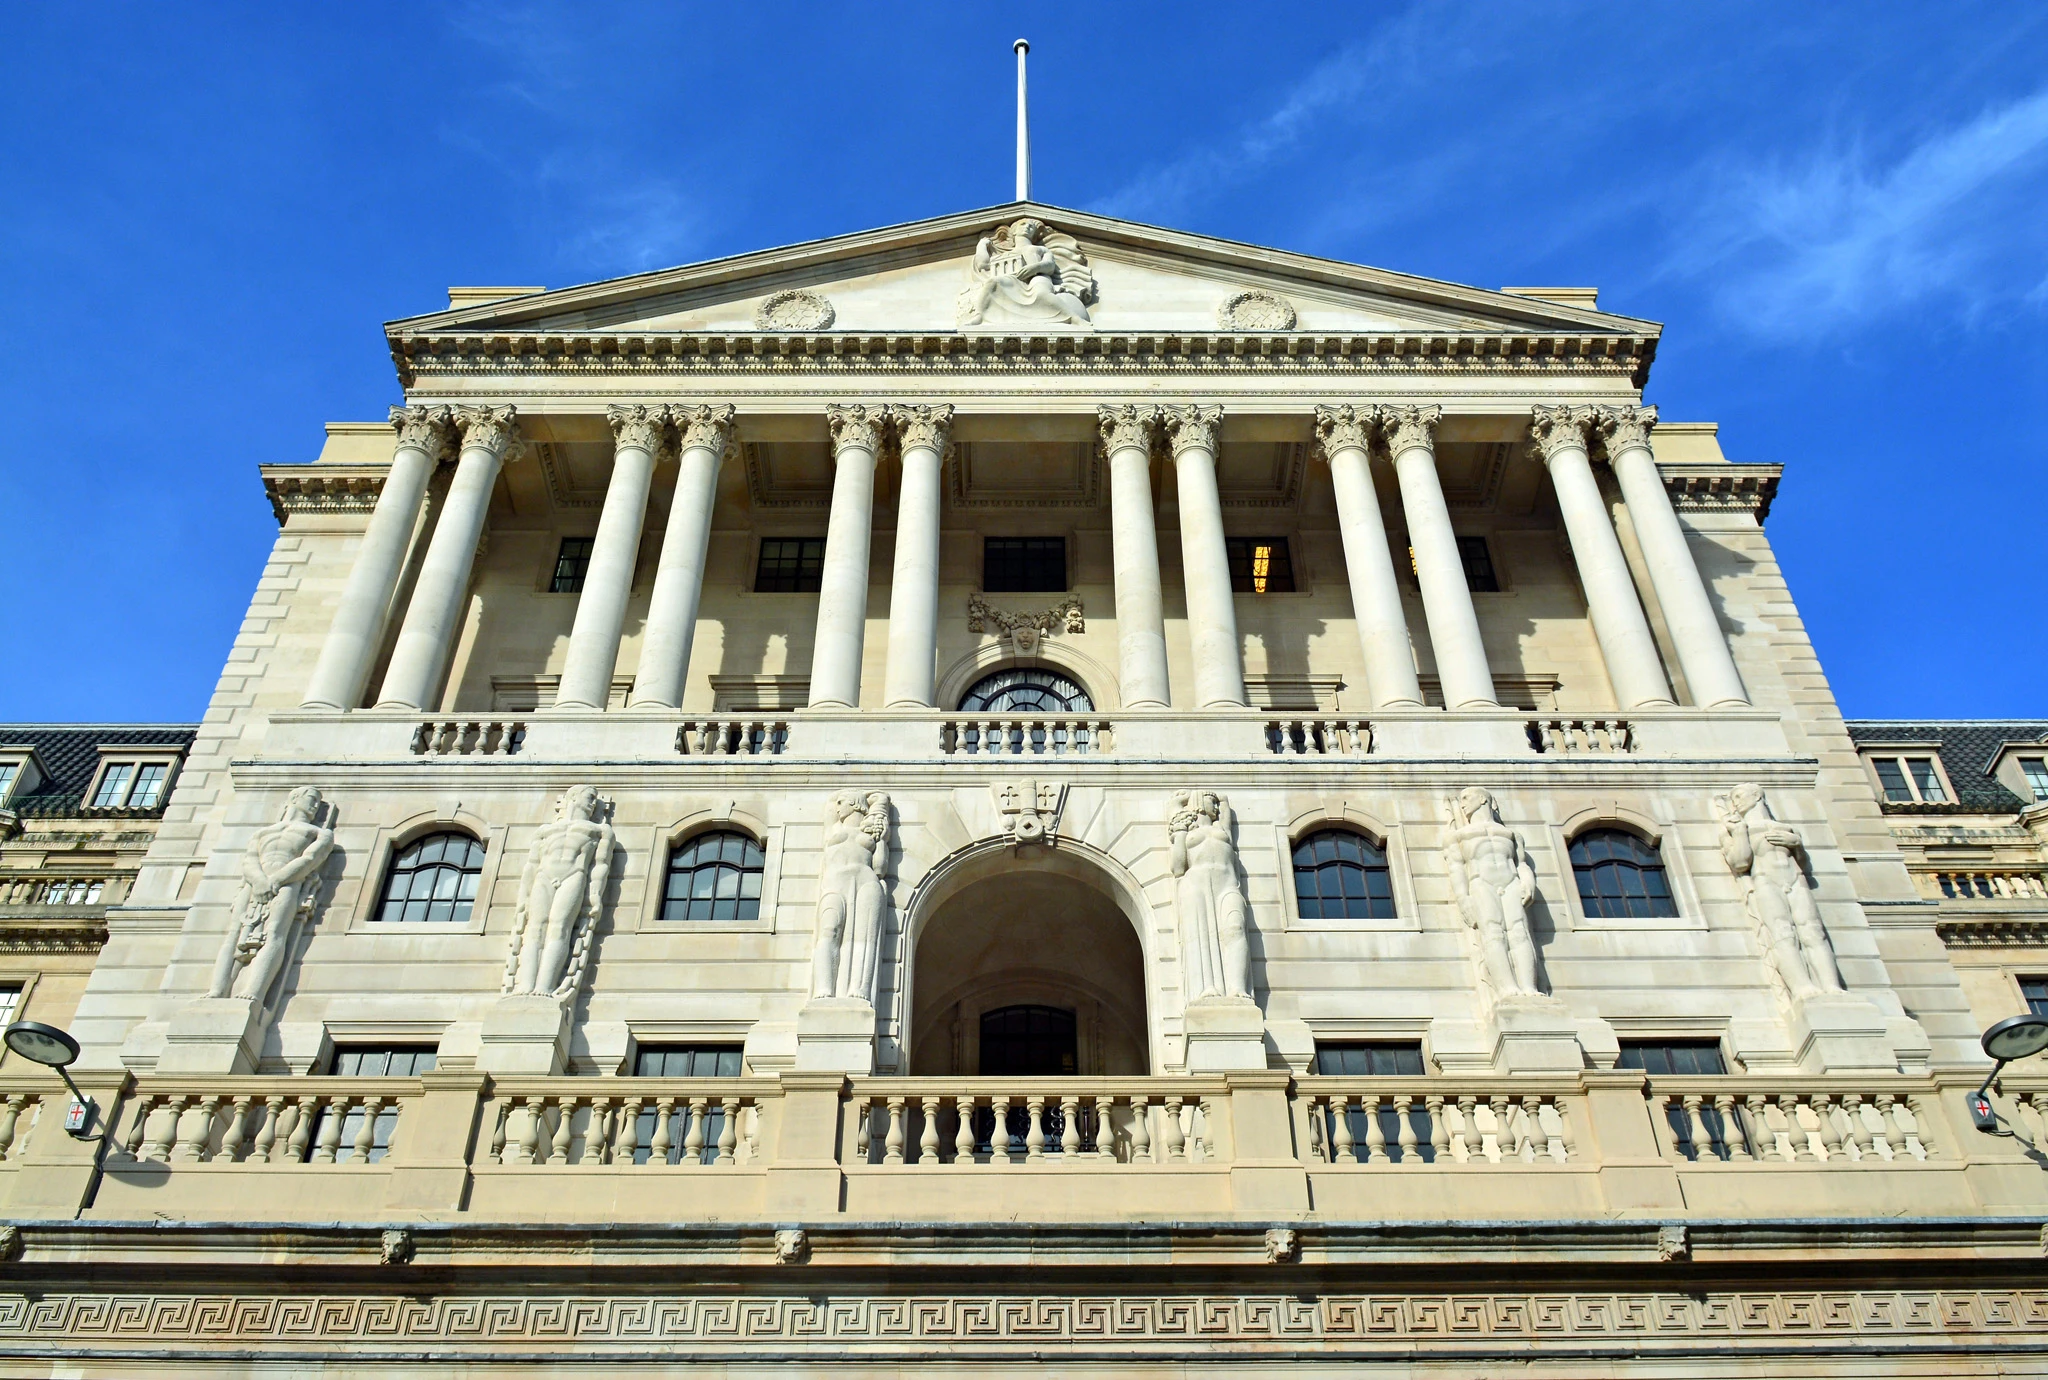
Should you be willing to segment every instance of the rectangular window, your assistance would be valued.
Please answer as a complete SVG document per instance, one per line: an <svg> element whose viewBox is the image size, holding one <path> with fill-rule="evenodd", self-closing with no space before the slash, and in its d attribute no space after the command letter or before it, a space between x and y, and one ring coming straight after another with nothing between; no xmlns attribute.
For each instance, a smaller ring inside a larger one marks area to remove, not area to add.
<svg viewBox="0 0 2048 1380"><path fill-rule="evenodd" d="M1643 1071L1652 1075L1678 1076L1723 1075L1727 1072L1718 1041L1622 1041L1618 1067Z"/></svg>
<svg viewBox="0 0 2048 1380"><path fill-rule="evenodd" d="M1045 538L986 538L984 545L983 591L993 593L1016 592L1062 592L1068 588L1064 537Z"/></svg>
<svg viewBox="0 0 2048 1380"><path fill-rule="evenodd" d="M1885 800L1891 802L1912 802L1914 797L1898 758L1873 758L1872 762L1882 787Z"/></svg>
<svg viewBox="0 0 2048 1380"><path fill-rule="evenodd" d="M2030 1014L2044 1016L2048 1016L2048 976L2020 977L2020 986Z"/></svg>
<svg viewBox="0 0 2048 1380"><path fill-rule="evenodd" d="M1481 536L1458 536L1456 542L1469 590L1473 592L1500 592L1500 586L1485 538Z"/></svg>
<svg viewBox="0 0 2048 1380"><path fill-rule="evenodd" d="M562 540L549 588L551 593L577 593L582 590L594 543L594 538L568 537Z"/></svg>
<svg viewBox="0 0 2048 1380"><path fill-rule="evenodd" d="M815 593L820 591L825 543L823 538L772 538L761 540L754 589L758 593Z"/></svg>
<svg viewBox="0 0 2048 1380"><path fill-rule="evenodd" d="M125 804L130 781L135 771L135 763L110 763L105 766L92 803L95 808L117 808Z"/></svg>
<svg viewBox="0 0 2048 1380"><path fill-rule="evenodd" d="M1906 764L1914 786L1922 802L1944 802L1947 798L1932 759L1924 757L1906 758Z"/></svg>
<svg viewBox="0 0 2048 1380"><path fill-rule="evenodd" d="M1398 1077L1419 1076L1425 1073L1421 1043L1415 1042L1329 1043L1317 1042L1316 1047L1316 1072L1321 1075Z"/></svg>
<svg viewBox="0 0 2048 1380"><path fill-rule="evenodd" d="M145 809L155 808L159 802L168 773L168 765L160 763L141 763L139 767L129 801L130 808Z"/></svg>
<svg viewBox="0 0 2048 1380"><path fill-rule="evenodd" d="M736 1045L641 1046L636 1050L635 1075L643 1077L738 1077L741 1073L742 1046ZM704 1111L700 1163L715 1164L725 1121L723 1107L707 1106ZM640 1112L635 1127L634 1163L648 1163L660 1121L656 1109ZM669 1127L667 1161L673 1165L681 1162L688 1138L689 1108L686 1101L673 1112Z"/></svg>
<svg viewBox="0 0 2048 1380"><path fill-rule="evenodd" d="M412 1077L435 1068L437 1049L431 1045L407 1046L358 1046L336 1048L330 1073L345 1077ZM378 1162L386 1156L399 1117L396 1107L378 1111L365 1162ZM336 1163L354 1160L363 1127L364 1110L356 1106L345 1113L336 1147ZM320 1126L317 1121L307 1143L311 1146L320 1144Z"/></svg>
<svg viewBox="0 0 2048 1380"><path fill-rule="evenodd" d="M1281 537L1257 537L1253 538L1226 538L1226 550L1233 592L1259 594L1297 592L1287 540Z"/></svg>
<svg viewBox="0 0 2048 1380"><path fill-rule="evenodd" d="M23 988L21 983L0 984L0 1027L10 1024L17 1019Z"/></svg>
<svg viewBox="0 0 2048 1380"><path fill-rule="evenodd" d="M2048 758L2019 758L2019 764L2027 784L2036 801L2048 801ZM0 800L5 798L5 784L0 782Z"/></svg>
<svg viewBox="0 0 2048 1380"><path fill-rule="evenodd" d="M20 763L11 761L0 762L0 804L5 804L19 771Z"/></svg>

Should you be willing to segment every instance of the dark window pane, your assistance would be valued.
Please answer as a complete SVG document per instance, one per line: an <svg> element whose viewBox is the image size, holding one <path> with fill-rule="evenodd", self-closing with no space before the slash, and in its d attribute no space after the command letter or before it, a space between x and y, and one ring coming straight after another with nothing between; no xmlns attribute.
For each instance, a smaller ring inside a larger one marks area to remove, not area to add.
<svg viewBox="0 0 2048 1380"><path fill-rule="evenodd" d="M1420 1076L1425 1072L1420 1042L1325 1043L1319 1041L1316 1046L1316 1072L1327 1075L1394 1077Z"/></svg>
<svg viewBox="0 0 2048 1380"><path fill-rule="evenodd" d="M550 592L573 593L581 591L589 563L594 542L594 538L568 537L562 540L549 588Z"/></svg>
<svg viewBox="0 0 2048 1380"><path fill-rule="evenodd" d="M824 538L764 538L760 545L754 589L757 593L785 592L814 593L820 591L825 543Z"/></svg>
<svg viewBox="0 0 2048 1380"><path fill-rule="evenodd" d="M1584 832L1572 841L1569 851L1578 890L1586 914L1592 918L1669 918L1678 915L1661 860L1655 848L1634 834L1624 830L1598 829Z"/></svg>
<svg viewBox="0 0 2048 1380"><path fill-rule="evenodd" d="M2029 1012L2036 1015L2048 1015L2048 977L2022 977L2020 981L2023 997L2027 1004Z"/></svg>
<svg viewBox="0 0 2048 1380"><path fill-rule="evenodd" d="M1068 589L1064 537L1047 538L986 538L984 545L983 591L988 592L1059 592Z"/></svg>
<svg viewBox="0 0 2048 1380"><path fill-rule="evenodd" d="M1642 1070L1652 1076L1718 1076L1727 1072L1718 1041L1622 1041L1618 1068Z"/></svg>
<svg viewBox="0 0 2048 1380"><path fill-rule="evenodd" d="M382 1077L387 1076L412 1076L430 1070L435 1066L436 1050L434 1046L349 1046L336 1048L330 1072L338 1076Z"/></svg>
<svg viewBox="0 0 2048 1380"><path fill-rule="evenodd" d="M1915 799L1897 758L1873 758L1873 764L1883 789L1885 800L1895 802L1910 802Z"/></svg>
<svg viewBox="0 0 2048 1380"><path fill-rule="evenodd" d="M1093 711L1092 700L1079 684L1064 675L1040 668L1012 668L993 673L972 685L963 696L959 708L965 711L1019 711L1029 713L1060 713Z"/></svg>
<svg viewBox="0 0 2048 1380"><path fill-rule="evenodd" d="M736 1077L740 1075L742 1047L735 1045L642 1045L636 1050L635 1075L643 1077Z"/></svg>
<svg viewBox="0 0 2048 1380"><path fill-rule="evenodd" d="M1393 918L1395 914L1388 866L1383 850L1369 838L1346 830L1322 830L1297 843L1294 853L1295 886L1303 918Z"/></svg>
<svg viewBox="0 0 2048 1380"><path fill-rule="evenodd" d="M1458 536L1456 542L1469 589L1474 592L1499 592L1500 586L1485 538L1481 536Z"/></svg>
<svg viewBox="0 0 2048 1380"><path fill-rule="evenodd" d="M1917 757L1906 759L1908 769L1921 800L1929 802L1944 802L1947 798L1931 758Z"/></svg>
<svg viewBox="0 0 2048 1380"><path fill-rule="evenodd" d="M733 920L758 918L758 902L766 854L757 841L737 831L719 831L695 837L673 851L665 881L662 920ZM754 898L750 905L739 898Z"/></svg>
<svg viewBox="0 0 2048 1380"><path fill-rule="evenodd" d="M1226 538L1226 550L1233 591L1239 593L1295 593L1296 585L1287 540L1282 537Z"/></svg>
<svg viewBox="0 0 2048 1380"><path fill-rule="evenodd" d="M392 860L383 891L384 904L377 917L382 921L461 923L470 917L484 852L481 844L463 834L449 833L432 834L401 849Z"/></svg>

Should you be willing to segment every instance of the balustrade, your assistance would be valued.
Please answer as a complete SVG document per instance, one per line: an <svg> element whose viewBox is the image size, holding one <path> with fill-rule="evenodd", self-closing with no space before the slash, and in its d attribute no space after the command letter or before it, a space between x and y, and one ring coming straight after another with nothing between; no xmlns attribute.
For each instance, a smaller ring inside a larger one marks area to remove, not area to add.
<svg viewBox="0 0 2048 1380"><path fill-rule="evenodd" d="M485 1121L490 1133L484 1163L500 1165L729 1169L762 1161L761 1104L777 1088L772 1080L551 1078L498 1080Z"/></svg>
<svg viewBox="0 0 2048 1380"><path fill-rule="evenodd" d="M1653 1125L1667 1158L1702 1165L1766 1162L1845 1165L1858 1162L1927 1161L1938 1155L1929 1133L1930 1113L1921 1091L1884 1089L1880 1086L1786 1089L1776 1080L1763 1084L1754 1079L1657 1079L1648 1089Z"/></svg>
<svg viewBox="0 0 2048 1380"><path fill-rule="evenodd" d="M734 756L781 755L788 746L789 727L786 721L753 719L713 719L686 721L679 727L675 742L677 753L688 756Z"/></svg>
<svg viewBox="0 0 2048 1380"><path fill-rule="evenodd" d="M1626 719L1568 718L1538 718L1527 721L1527 732L1531 746L1539 753L1594 754L1623 754L1633 752L1635 747L1631 724Z"/></svg>
<svg viewBox="0 0 2048 1380"><path fill-rule="evenodd" d="M852 1144L845 1158L851 1164L961 1169L1043 1164L1073 1168L1211 1163L1223 1160L1221 1106L1226 1086L1214 1080L1176 1078L1135 1080L1063 1079L1038 1080L877 1079L857 1078L848 1102Z"/></svg>
<svg viewBox="0 0 2048 1380"><path fill-rule="evenodd" d="M2016 900L2048 898L2048 880L2037 872L2015 870L1997 871L1944 871L1931 874L1941 897L1953 899Z"/></svg>
<svg viewBox="0 0 2048 1380"><path fill-rule="evenodd" d="M526 736L526 725L519 722L472 720L429 720L418 724L409 745L414 755L510 755L518 752Z"/></svg>
<svg viewBox="0 0 2048 1380"><path fill-rule="evenodd" d="M1372 752L1373 739L1369 721L1344 719L1281 719L1267 721L1265 733L1268 750L1277 755L1363 755Z"/></svg>
<svg viewBox="0 0 2048 1380"><path fill-rule="evenodd" d="M1000 715L976 716L947 716L939 722L939 749L944 755L985 756L1064 755L1101 755L1114 750L1114 731L1109 720L1097 718Z"/></svg>
<svg viewBox="0 0 2048 1380"><path fill-rule="evenodd" d="M1578 1157L1570 1100L1553 1088L1533 1089L1523 1081L1475 1083L1456 1079L1379 1079L1369 1081L1313 1078L1301 1080L1298 1095L1308 1108L1308 1143L1311 1160L1335 1166L1361 1165L1378 1168L1414 1168L1426 1165L1538 1164L1574 1162Z"/></svg>
<svg viewBox="0 0 2048 1380"><path fill-rule="evenodd" d="M190 1163L369 1165L385 1159L399 1129L403 1108L421 1093L416 1079L289 1078L223 1078L203 1086L184 1083L141 1086L123 1105L124 1127L116 1137L118 1154L133 1162Z"/></svg>

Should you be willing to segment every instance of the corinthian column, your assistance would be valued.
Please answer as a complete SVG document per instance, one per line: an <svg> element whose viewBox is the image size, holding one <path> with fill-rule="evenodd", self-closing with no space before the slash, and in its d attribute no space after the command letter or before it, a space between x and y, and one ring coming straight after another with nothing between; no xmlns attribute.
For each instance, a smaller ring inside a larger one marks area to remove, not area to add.
<svg viewBox="0 0 2048 1380"><path fill-rule="evenodd" d="M1577 406L1537 406L1533 412L1532 435L1549 469L1589 607L1590 615L1618 702L1624 708L1670 705L1673 701L1651 633L1589 461L1585 431L1594 418L1592 408Z"/></svg>
<svg viewBox="0 0 2048 1380"><path fill-rule="evenodd" d="M1648 571L1695 704L1704 706L1746 705L1748 700L1724 633L1650 450L1649 434L1658 417L1655 407L1605 407L1598 410L1598 427L1605 433L1608 455L1639 539Z"/></svg>
<svg viewBox="0 0 2048 1380"><path fill-rule="evenodd" d="M1435 465L1433 437L1443 409L1433 405L1381 407L1376 412L1399 481L1417 575L1446 709L1496 705L1491 674L1463 566Z"/></svg>
<svg viewBox="0 0 2048 1380"><path fill-rule="evenodd" d="M437 706L479 542L487 516L490 497L506 455L516 443L516 408L503 406L457 408L454 418L462 436L458 465L424 558L380 693L379 707L416 709Z"/></svg>
<svg viewBox="0 0 2048 1380"><path fill-rule="evenodd" d="M681 703L698 613L715 498L715 486L736 412L732 405L671 406L668 414L678 433L678 472L648 611L647 627L634 684L633 705L673 708Z"/></svg>
<svg viewBox="0 0 2048 1380"><path fill-rule="evenodd" d="M1330 466L1348 575L1371 699L1375 707L1421 705L1422 699L1410 645L1410 637L1382 515L1370 471L1369 446L1373 409L1344 406L1317 406L1314 419L1322 456Z"/></svg>
<svg viewBox="0 0 2048 1380"><path fill-rule="evenodd" d="M654 468L668 437L668 413L662 406L613 405L606 414L615 437L615 462L576 610L556 708L607 708Z"/></svg>
<svg viewBox="0 0 2048 1380"><path fill-rule="evenodd" d="M1162 408L1161 416L1174 456L1179 503L1185 589L1190 623L1197 704L1203 708L1246 705L1241 656L1215 466L1216 435L1222 413L1221 407L1190 405Z"/></svg>
<svg viewBox="0 0 2048 1380"><path fill-rule="evenodd" d="M827 416L835 457L835 476L824 557L811 674L810 707L852 707L858 704L868 585L874 476L886 409L866 405L828 406Z"/></svg>
<svg viewBox="0 0 2048 1380"><path fill-rule="evenodd" d="M933 703L937 630L941 463L953 412L951 404L891 408L890 416L899 429L902 465L889 617L885 702L889 707L931 707Z"/></svg>
<svg viewBox="0 0 2048 1380"><path fill-rule="evenodd" d="M391 602L433 470L452 450L451 410L443 405L391 408L390 420L399 433L392 461L301 705L312 708L353 709L360 703L371 664L385 630Z"/></svg>
<svg viewBox="0 0 2048 1380"><path fill-rule="evenodd" d="M1157 408L1125 404L1098 408L1098 420L1110 468L1114 575L1122 704L1130 708L1161 707L1168 705L1168 672L1163 627L1163 607L1150 474L1150 444Z"/></svg>

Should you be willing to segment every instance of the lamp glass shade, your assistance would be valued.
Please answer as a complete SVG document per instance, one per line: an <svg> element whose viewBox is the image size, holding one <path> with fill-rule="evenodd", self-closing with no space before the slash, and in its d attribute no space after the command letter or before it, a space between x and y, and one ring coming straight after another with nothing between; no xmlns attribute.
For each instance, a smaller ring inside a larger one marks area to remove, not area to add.
<svg viewBox="0 0 2048 1380"><path fill-rule="evenodd" d="M2048 1049L2048 1016L2028 1014L2004 1019L1986 1030L1981 1041L1984 1052L1995 1060L2008 1061L2025 1058Z"/></svg>
<svg viewBox="0 0 2048 1380"><path fill-rule="evenodd" d="M79 1057L80 1045L63 1030L36 1022L20 1021L8 1026L0 1036L12 1051L33 1062L55 1068L65 1068Z"/></svg>

